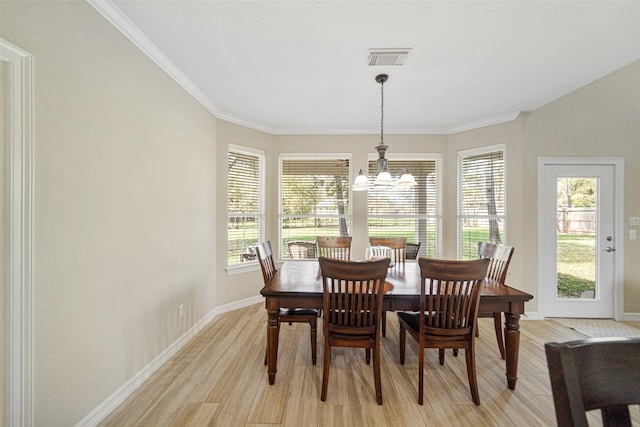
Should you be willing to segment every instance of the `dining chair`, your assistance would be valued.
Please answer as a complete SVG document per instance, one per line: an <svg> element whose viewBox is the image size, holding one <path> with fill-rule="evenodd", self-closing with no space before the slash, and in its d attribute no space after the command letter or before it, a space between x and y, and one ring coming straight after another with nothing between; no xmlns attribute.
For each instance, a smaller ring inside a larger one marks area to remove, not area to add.
<svg viewBox="0 0 640 427"><path fill-rule="evenodd" d="M500 285L504 285L510 262L514 251L513 247L500 244L484 242L478 242L478 258L488 258L490 261L487 271L486 277L493 280ZM501 358L505 360L505 350L503 334L502 312L480 312L477 317L486 318L493 318L495 332ZM476 330L476 336L479 336L479 330Z"/></svg>
<svg viewBox="0 0 640 427"><path fill-rule="evenodd" d="M316 365L317 327L318 310L314 309L296 308L280 308L278 315L278 335L281 322L285 322L290 324L295 323L308 323L310 326L310 335L312 363ZM274 261L272 249L271 241L257 244L257 252L260 263L265 286L273 279L277 271L277 267ZM266 351L265 356L264 363L267 364Z"/></svg>
<svg viewBox="0 0 640 427"><path fill-rule="evenodd" d="M321 400L326 402L332 347L366 348L366 361L370 364L370 354L373 350L373 365L376 400L378 404L382 405L382 394L380 368L380 319L387 271L390 260L386 258L369 261L347 261L321 257L319 261L322 276L323 290L323 308L324 358Z"/></svg>
<svg viewBox="0 0 640 427"><path fill-rule="evenodd" d="M628 405L636 405L640 403L640 338L591 338L561 343L544 343L556 415L557 425L565 427L588 427L586 411L600 409L604 426L632 426Z"/></svg>
<svg viewBox="0 0 640 427"><path fill-rule="evenodd" d="M392 249L393 253L393 260L394 266L404 266L406 258L406 237L371 237L369 240L371 246L383 246Z"/></svg>
<svg viewBox="0 0 640 427"><path fill-rule="evenodd" d="M293 241L287 241L287 246L290 259L312 259L317 258L317 245L315 241L309 241L295 240Z"/></svg>
<svg viewBox="0 0 640 427"><path fill-rule="evenodd" d="M475 364L475 332L481 287L489 263L489 259L463 260L450 260L419 258L421 280L420 309L417 313L397 312L400 328L399 340L400 354L400 363L404 366L407 331L417 342L419 366L418 404L423 405L424 367L424 348L439 348L439 364L444 365L444 352L446 348L464 349L465 353L468 379L473 402L480 406Z"/></svg>
<svg viewBox="0 0 640 427"><path fill-rule="evenodd" d="M416 260L418 256L419 251L421 244L420 242L415 243L407 242L405 247L406 259L409 260Z"/></svg>
<svg viewBox="0 0 640 427"><path fill-rule="evenodd" d="M393 254L393 267L404 267L406 256L405 248L406 246L406 237L371 237L369 240L371 246L382 246L390 248ZM382 336L386 338L386 311L382 311Z"/></svg>
<svg viewBox="0 0 640 427"><path fill-rule="evenodd" d="M332 237L318 236L316 240L318 248L318 256L343 260L351 260L351 249L352 237L348 236Z"/></svg>

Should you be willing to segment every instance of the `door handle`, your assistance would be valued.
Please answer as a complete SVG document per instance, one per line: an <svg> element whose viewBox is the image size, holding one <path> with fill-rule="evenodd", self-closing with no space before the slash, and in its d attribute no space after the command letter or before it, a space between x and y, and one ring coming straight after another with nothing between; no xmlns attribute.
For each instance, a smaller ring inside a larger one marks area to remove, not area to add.
<svg viewBox="0 0 640 427"><path fill-rule="evenodd" d="M617 250L613 247L609 247L611 246L607 247L606 247L605 251L608 252L614 252Z"/></svg>

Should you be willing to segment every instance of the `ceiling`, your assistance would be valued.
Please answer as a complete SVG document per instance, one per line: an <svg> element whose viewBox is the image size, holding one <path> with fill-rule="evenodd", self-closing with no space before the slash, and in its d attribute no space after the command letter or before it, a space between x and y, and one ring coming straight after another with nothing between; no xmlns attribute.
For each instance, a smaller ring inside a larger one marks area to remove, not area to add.
<svg viewBox="0 0 640 427"><path fill-rule="evenodd" d="M531 111L581 87L640 58L640 1L223 1L117 1L87 0L217 117L274 134L320 133L375 133L380 131L380 86L373 78L383 72L390 76L384 87L384 133L450 133L514 119L522 111ZM372 48L411 48L403 66L368 66L368 50Z"/></svg>

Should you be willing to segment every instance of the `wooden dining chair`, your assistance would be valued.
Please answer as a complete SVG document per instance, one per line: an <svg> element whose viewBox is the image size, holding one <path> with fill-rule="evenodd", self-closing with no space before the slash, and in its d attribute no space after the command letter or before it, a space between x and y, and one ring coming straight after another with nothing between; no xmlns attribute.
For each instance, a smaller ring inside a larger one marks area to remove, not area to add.
<svg viewBox="0 0 640 427"><path fill-rule="evenodd" d="M545 350L558 426L569 427L588 427L586 411L600 409L604 426L632 426L629 409L629 405L636 405L640 403L640 338L592 338L561 343L545 343Z"/></svg>
<svg viewBox="0 0 640 427"><path fill-rule="evenodd" d="M318 249L318 256L343 260L351 260L351 250L352 236L331 237L319 236L316 238Z"/></svg>
<svg viewBox="0 0 640 427"><path fill-rule="evenodd" d="M321 270L323 286L323 308L324 358L321 400L326 402L331 356L331 347L366 348L366 359L369 364L371 351L373 351L373 365L376 400L378 404L382 405L382 396L380 366L380 320L386 275L390 260L386 258L370 261L353 262L320 257L319 261Z"/></svg>
<svg viewBox="0 0 640 427"><path fill-rule="evenodd" d="M281 322L292 323L308 323L310 326L310 331L311 349L312 363L316 365L317 327L318 310L314 309L292 308L281 308L278 315L278 334ZM271 243L271 240L257 245L257 252L260 263L265 285L267 285L273 278L277 271L277 267L274 261ZM264 363L267 364L266 352Z"/></svg>
<svg viewBox="0 0 640 427"><path fill-rule="evenodd" d="M478 258L488 258L490 261L487 271L486 277L493 280L500 285L504 285L510 262L514 251L514 247L499 244L484 242L478 242ZM501 358L505 360L505 350L503 334L502 312L480 312L477 317L486 318L493 318L495 332ZM476 336L479 336L479 330L476 330Z"/></svg>
<svg viewBox="0 0 640 427"><path fill-rule="evenodd" d="M407 242L405 248L405 256L407 260L416 260L418 256L419 251L421 244L420 242L415 243Z"/></svg>
<svg viewBox="0 0 640 427"><path fill-rule="evenodd" d="M393 252L393 260L394 266L404 266L406 258L406 237L371 237L369 240L371 246L380 246L389 247Z"/></svg>
<svg viewBox="0 0 640 427"><path fill-rule="evenodd" d="M313 259L317 258L317 245L315 241L310 241L294 240L292 241L287 241L287 246L290 259Z"/></svg>
<svg viewBox="0 0 640 427"><path fill-rule="evenodd" d="M407 332L418 342L419 367L418 404L423 405L424 367L424 348L439 348L439 363L444 365L444 352L446 348L464 349L470 390L474 404L480 405L475 366L475 332L481 285L484 280L489 260L481 259L467 261L418 258L421 280L420 309L418 313L398 312L398 318L400 326L400 363L404 365Z"/></svg>
<svg viewBox="0 0 640 427"><path fill-rule="evenodd" d="M393 254L393 267L404 267L406 256L405 247L406 249L406 237L370 237L370 246L382 246L390 248ZM382 311L382 336L386 338L386 311Z"/></svg>

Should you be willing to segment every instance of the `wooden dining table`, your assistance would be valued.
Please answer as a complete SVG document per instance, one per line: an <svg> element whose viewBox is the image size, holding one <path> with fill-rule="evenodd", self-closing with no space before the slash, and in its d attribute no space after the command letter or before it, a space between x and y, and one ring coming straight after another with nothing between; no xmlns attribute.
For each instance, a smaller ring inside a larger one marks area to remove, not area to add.
<svg viewBox="0 0 640 427"><path fill-rule="evenodd" d="M269 384L274 384L277 370L277 360L279 332L278 323L278 315L280 308L322 308L323 300L323 292L320 268L317 260L298 260L284 262L273 278L260 292L264 296L268 316L267 329L267 368ZM505 322L504 327L506 375L508 388L514 390L516 385L517 377L520 331L519 320L524 311L524 303L532 299L532 295L506 285L501 285L486 279L482 286L480 302L480 312L504 312ZM394 286L384 294L383 305L386 311L419 311L420 271L418 263L414 261L408 261L404 264L398 264L388 270L387 281Z"/></svg>

